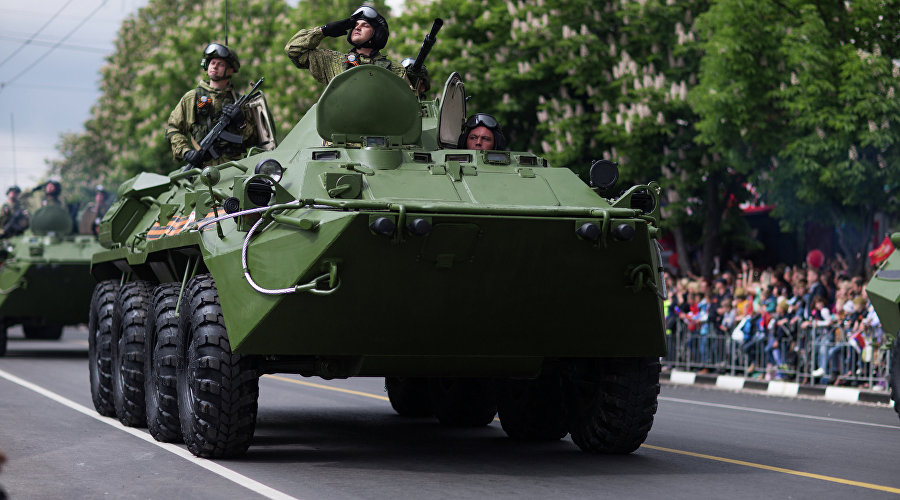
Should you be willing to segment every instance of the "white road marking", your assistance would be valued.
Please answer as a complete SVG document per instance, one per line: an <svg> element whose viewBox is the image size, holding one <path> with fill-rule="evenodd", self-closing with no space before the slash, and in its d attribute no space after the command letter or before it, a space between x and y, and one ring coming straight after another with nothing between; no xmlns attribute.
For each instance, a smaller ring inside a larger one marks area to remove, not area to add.
<svg viewBox="0 0 900 500"><path fill-rule="evenodd" d="M661 401L667 401L679 403L741 411L765 414L784 416L812 420L816 420L840 423L845 423L866 426L893 429L900 429L900 426L865 422L802 414L738 406L715 403L703 402L676 398L664 397L661 396L657 398Z"/></svg>
<svg viewBox="0 0 900 500"><path fill-rule="evenodd" d="M145 432L125 426L115 419L101 416L92 409L88 408L57 394L0 369L0 377L39 394L67 407L152 444L239 485L269 499L278 500L297 500L296 498L258 482L241 474L209 460L198 458L185 449L174 444L158 442L152 436Z"/></svg>

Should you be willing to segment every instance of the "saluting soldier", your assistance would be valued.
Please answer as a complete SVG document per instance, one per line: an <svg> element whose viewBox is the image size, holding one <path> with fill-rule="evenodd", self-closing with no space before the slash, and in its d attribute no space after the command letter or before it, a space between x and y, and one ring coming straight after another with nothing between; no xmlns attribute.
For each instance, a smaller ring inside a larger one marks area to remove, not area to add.
<svg viewBox="0 0 900 500"><path fill-rule="evenodd" d="M384 48L389 37L388 23L373 7L361 6L349 18L331 22L323 26L303 29L297 32L286 45L285 50L291 60L298 68L308 69L314 78L321 83L327 84L338 74L346 70L360 65L373 64L389 70L408 81L411 87L416 84L420 94L428 88L427 71L420 75L410 75L404 67L393 64L380 50ZM325 37L340 37L345 35L353 48L347 53L317 48Z"/></svg>
<svg viewBox="0 0 900 500"><path fill-rule="evenodd" d="M234 104L238 99L231 82L231 76L239 71L240 63L236 53L223 44L210 43L204 51L201 66L207 73L209 81L200 81L197 88L187 92L171 113L166 126L166 138L170 142L175 160L198 166L222 163L226 161L240 159L245 151L258 143L255 128L247 123L245 116L246 109L241 109ZM220 119L225 112L231 116L231 121L225 131L241 139L233 141L220 139L213 149L221 156L217 158L200 158L199 144Z"/></svg>

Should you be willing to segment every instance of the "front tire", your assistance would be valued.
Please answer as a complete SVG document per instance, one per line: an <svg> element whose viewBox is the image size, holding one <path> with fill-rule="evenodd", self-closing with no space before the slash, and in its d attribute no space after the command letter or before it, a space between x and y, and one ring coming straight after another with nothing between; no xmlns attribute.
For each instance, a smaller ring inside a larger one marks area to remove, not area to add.
<svg viewBox="0 0 900 500"><path fill-rule="evenodd" d="M627 454L637 450L645 440L652 425L658 402L660 365L657 358L608 358L573 360L568 365L564 380L569 431L574 442L584 451L608 454Z"/></svg>
<svg viewBox="0 0 900 500"><path fill-rule="evenodd" d="M157 441L173 443L182 442L182 433L178 409L177 380L178 363L184 359L178 355L183 349L183 337L180 333L179 321L175 314L181 283L165 283L156 287L153 292L145 333L146 347L144 366L145 380L145 401L148 430Z"/></svg>
<svg viewBox="0 0 900 500"><path fill-rule="evenodd" d="M91 300L88 329L89 337L89 375L92 400L95 408L100 415L107 416L115 416L115 409L112 396L112 379L111 336L113 311L115 304L116 293L119 287L118 280L107 280L99 283L95 288Z"/></svg>
<svg viewBox="0 0 900 500"><path fill-rule="evenodd" d="M412 418L427 417L434 414L429 389L428 379L424 378L398 377L385 377L385 389L388 395L391 405L398 415Z"/></svg>
<svg viewBox="0 0 900 500"><path fill-rule="evenodd" d="M7 347L8 339L7 326L5 322L4 318L0 318L0 357L5 356L7 352Z"/></svg>
<svg viewBox="0 0 900 500"><path fill-rule="evenodd" d="M117 295L113 313L111 346L112 352L112 361L113 401L117 417L123 425L134 427L146 427L146 417L144 387L145 329L152 284L146 281L136 281L127 283L121 287Z"/></svg>
<svg viewBox="0 0 900 500"><path fill-rule="evenodd" d="M442 425L457 427L478 427L490 424L497 412L496 394L494 382L488 379L454 378L431 378L430 389L435 414Z"/></svg>
<svg viewBox="0 0 900 500"><path fill-rule="evenodd" d="M209 274L203 274L191 279L182 299L180 332L183 337L183 363L178 371L179 414L184 442L192 453L202 458L231 458L244 454L250 445L255 430L258 396L258 375L249 357L232 354L214 280Z"/></svg>

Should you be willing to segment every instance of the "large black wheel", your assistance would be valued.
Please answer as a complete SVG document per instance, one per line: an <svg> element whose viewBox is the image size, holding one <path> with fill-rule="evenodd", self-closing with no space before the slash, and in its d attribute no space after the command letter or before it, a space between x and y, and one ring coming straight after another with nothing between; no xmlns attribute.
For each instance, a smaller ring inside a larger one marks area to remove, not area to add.
<svg viewBox="0 0 900 500"><path fill-rule="evenodd" d="M54 324L48 325L43 325L23 324L23 331L26 339L39 340L57 340L61 338L63 331L63 325Z"/></svg>
<svg viewBox="0 0 900 500"><path fill-rule="evenodd" d="M184 363L178 371L178 405L184 442L193 454L206 458L228 458L242 455L248 449L255 430L258 396L258 374L250 358L232 353L225 326L215 283L211 275L205 274L191 279L184 293L180 308Z"/></svg>
<svg viewBox="0 0 900 500"><path fill-rule="evenodd" d="M144 385L145 327L152 288L152 283L145 281L136 281L124 284L117 293L113 314L111 346L112 363L113 400L117 417L123 425L134 427L146 427L146 419Z"/></svg>
<svg viewBox="0 0 900 500"><path fill-rule="evenodd" d="M596 453L625 454L635 451L645 440L652 425L658 402L660 365L657 358L608 358L604 359L574 360L567 367L563 380L567 411L568 427L573 440L582 450Z"/></svg>
<svg viewBox="0 0 900 500"><path fill-rule="evenodd" d="M0 357L5 356L7 351L7 345L8 339L7 326L4 318L0 318Z"/></svg>
<svg viewBox="0 0 900 500"><path fill-rule="evenodd" d="M534 380L506 380L498 382L498 410L501 426L509 437L520 440L539 441L549 441L562 439L568 433L561 383L558 375L544 375Z"/></svg>
<svg viewBox="0 0 900 500"><path fill-rule="evenodd" d="M456 378L435 378L430 380L430 391L435 414L442 425L457 427L476 427L488 425L493 419L497 411L497 407L495 386L492 380L486 379Z"/></svg>
<svg viewBox="0 0 900 500"><path fill-rule="evenodd" d="M115 280L101 281L94 289L90 305L88 330L89 352L89 376L92 399L94 406L98 413L104 416L115 416L115 409L112 396L111 351L111 336L113 311L119 283Z"/></svg>
<svg viewBox="0 0 900 500"><path fill-rule="evenodd" d="M144 365L145 383L145 401L148 430L155 439L162 442L182 442L182 433L178 411L177 382L178 361L184 359L178 356L183 350L182 341L183 337L179 332L179 322L175 314L180 287L180 283L166 283L158 286L153 290L145 331L145 340L146 344Z"/></svg>
<svg viewBox="0 0 900 500"><path fill-rule="evenodd" d="M434 414L430 396L428 378L385 377L385 388L392 406L398 415L406 417L427 417Z"/></svg>
<svg viewBox="0 0 900 500"><path fill-rule="evenodd" d="M891 389L891 398L894 402L894 409L900 416L900 337L894 339L893 346L891 350L891 358L889 370L889 378Z"/></svg>

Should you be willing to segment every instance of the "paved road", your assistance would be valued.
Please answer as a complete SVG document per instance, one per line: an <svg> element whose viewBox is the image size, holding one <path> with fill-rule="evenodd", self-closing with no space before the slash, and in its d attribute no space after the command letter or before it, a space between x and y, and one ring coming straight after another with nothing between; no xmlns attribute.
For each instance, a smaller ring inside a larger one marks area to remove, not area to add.
<svg viewBox="0 0 900 500"><path fill-rule="evenodd" d="M157 444L145 431L125 428L112 419L96 416L90 401L87 366L87 345L85 329L67 329L61 342L25 341L12 329L8 357L0 359L0 447L9 458L0 481L12 498L341 498L731 498L881 498L900 494L896 464L900 449L900 424L894 411L885 407L840 404L804 399L788 399L691 387L664 386L654 427L645 445L631 456L593 456L580 452L570 440L542 444L517 443L506 438L498 422L481 429L445 429L432 420L405 419L395 415L387 402L380 378L325 381L291 375L262 377L257 434L248 454L240 460L198 460L179 446Z"/></svg>

